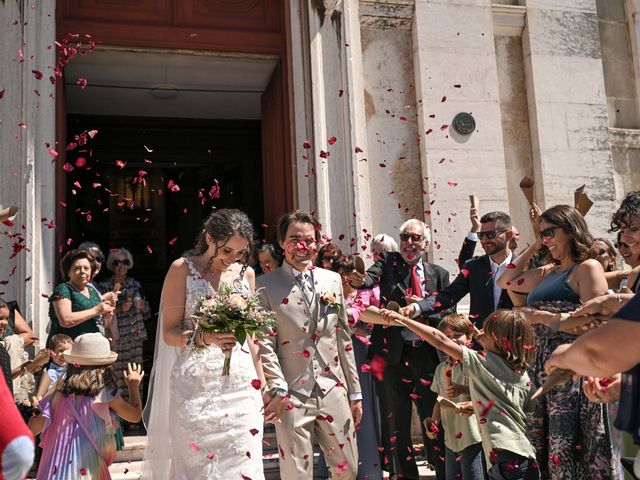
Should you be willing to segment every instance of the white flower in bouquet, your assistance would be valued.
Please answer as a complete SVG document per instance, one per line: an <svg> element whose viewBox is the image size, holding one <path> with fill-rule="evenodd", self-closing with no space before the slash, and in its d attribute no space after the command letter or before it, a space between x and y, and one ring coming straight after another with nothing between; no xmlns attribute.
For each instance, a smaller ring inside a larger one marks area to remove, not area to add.
<svg viewBox="0 0 640 480"><path fill-rule="evenodd" d="M196 328L205 331L217 333L234 333L237 341L242 345L248 336L254 336L260 338L264 336L263 329L274 325L276 318L274 313L263 308L259 300L258 292L244 295L235 292L230 285L221 283L216 293L209 297L201 297L196 301L191 317L194 321ZM231 352L226 352L222 375L229 375L230 367Z"/></svg>

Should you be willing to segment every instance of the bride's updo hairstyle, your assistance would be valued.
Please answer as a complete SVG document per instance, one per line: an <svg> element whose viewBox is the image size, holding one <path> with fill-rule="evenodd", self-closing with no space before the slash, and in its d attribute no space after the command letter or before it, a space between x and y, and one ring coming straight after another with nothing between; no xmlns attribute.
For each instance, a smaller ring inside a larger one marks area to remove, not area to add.
<svg viewBox="0 0 640 480"><path fill-rule="evenodd" d="M214 211L205 221L202 230L197 239L194 249L196 255L203 255L206 251L208 247L206 239L207 232L216 244L220 244L224 245L230 237L236 234L247 240L248 244L247 249L244 254L241 261L243 265L242 275L246 269L249 255L253 248L255 231L252 224L246 213L236 209L222 209ZM213 260L217 255L217 248L207 265L207 270Z"/></svg>

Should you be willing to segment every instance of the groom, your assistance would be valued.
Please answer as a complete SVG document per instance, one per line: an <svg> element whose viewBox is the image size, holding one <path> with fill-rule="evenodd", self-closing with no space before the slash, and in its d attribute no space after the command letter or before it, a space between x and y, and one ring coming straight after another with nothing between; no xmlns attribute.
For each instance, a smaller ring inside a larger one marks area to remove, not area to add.
<svg viewBox="0 0 640 480"><path fill-rule="evenodd" d="M314 268L312 260L317 250L319 224L313 216L303 211L296 211L285 215L280 219L278 230L279 243L285 254L285 261L281 268L258 277L257 282L265 307L277 313L277 324L261 342L260 353L267 384L265 416L276 414L282 421L275 424L280 455L280 472L283 479L313 478L313 462L312 436L316 437L335 478L356 479L358 463L355 429L362 416L362 397L344 303L341 278L338 274L321 268Z"/></svg>

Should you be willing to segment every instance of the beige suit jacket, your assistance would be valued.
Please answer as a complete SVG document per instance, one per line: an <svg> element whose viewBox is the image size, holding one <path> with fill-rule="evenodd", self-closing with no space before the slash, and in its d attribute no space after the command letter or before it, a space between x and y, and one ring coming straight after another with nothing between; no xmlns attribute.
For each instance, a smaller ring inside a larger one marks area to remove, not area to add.
<svg viewBox="0 0 640 480"><path fill-rule="evenodd" d="M316 384L326 393L337 385L345 386L349 395L361 392L344 301L340 274L320 268L313 269L312 274L316 292L314 305L309 311L298 283L294 276L292 267L285 261L281 268L258 277L256 281L264 306L278 314L275 328L266 332L266 336L261 342L260 353L268 389L282 388L303 398L309 398ZM336 303L343 305L339 309L322 300L325 294L334 295Z"/></svg>

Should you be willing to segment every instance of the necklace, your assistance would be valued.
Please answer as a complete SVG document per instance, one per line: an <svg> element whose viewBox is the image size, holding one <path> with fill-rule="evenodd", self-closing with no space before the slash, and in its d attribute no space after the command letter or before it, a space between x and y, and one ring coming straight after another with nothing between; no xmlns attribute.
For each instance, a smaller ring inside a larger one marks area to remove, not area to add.
<svg viewBox="0 0 640 480"><path fill-rule="evenodd" d="M85 297L90 299L91 293L87 287L86 285L84 289L85 290L81 290L77 287L70 281L67 281L69 282L65 282L69 285L79 293Z"/></svg>

